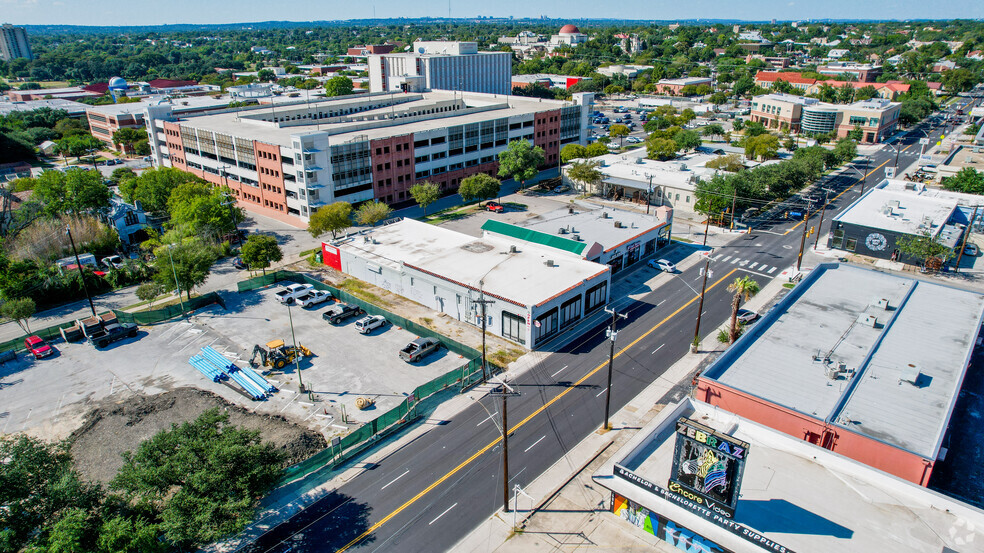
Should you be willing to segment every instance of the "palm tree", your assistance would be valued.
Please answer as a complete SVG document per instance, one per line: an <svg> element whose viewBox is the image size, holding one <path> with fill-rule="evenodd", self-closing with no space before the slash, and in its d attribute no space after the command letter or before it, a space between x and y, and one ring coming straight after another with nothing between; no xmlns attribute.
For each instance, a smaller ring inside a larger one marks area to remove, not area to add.
<svg viewBox="0 0 984 553"><path fill-rule="evenodd" d="M739 334L737 323L737 318L740 305L743 300L747 302L752 297L760 291L760 285L748 276L737 278L728 286L727 290L734 293L732 304L732 311L730 320L729 339L729 343L733 343L737 339Z"/></svg>

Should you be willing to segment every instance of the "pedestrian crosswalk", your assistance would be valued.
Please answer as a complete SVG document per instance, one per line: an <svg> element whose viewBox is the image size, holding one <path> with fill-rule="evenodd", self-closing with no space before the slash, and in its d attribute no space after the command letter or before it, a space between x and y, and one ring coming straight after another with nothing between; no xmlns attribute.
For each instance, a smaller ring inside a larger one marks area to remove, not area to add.
<svg viewBox="0 0 984 553"><path fill-rule="evenodd" d="M727 264L757 272L770 275L777 271L778 267L759 262L754 262L748 259L744 259L737 256L719 254L710 259L721 264Z"/></svg>

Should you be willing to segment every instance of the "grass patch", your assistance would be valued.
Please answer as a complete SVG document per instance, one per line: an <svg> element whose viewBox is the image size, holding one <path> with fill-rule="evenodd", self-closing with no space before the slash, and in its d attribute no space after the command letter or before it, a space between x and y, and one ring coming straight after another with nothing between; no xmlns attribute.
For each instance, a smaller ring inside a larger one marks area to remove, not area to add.
<svg viewBox="0 0 984 553"><path fill-rule="evenodd" d="M694 241L690 239L677 237L672 237L672 240L675 241L689 243L694 243Z"/></svg>
<svg viewBox="0 0 984 553"><path fill-rule="evenodd" d="M501 205L513 209L520 210L524 211L528 209L528 205L516 202L507 202Z"/></svg>
<svg viewBox="0 0 984 553"><path fill-rule="evenodd" d="M498 350L488 356L490 361L500 367L505 368L511 363L519 359L525 353L523 350L516 348L510 348L506 350Z"/></svg>
<svg viewBox="0 0 984 553"><path fill-rule="evenodd" d="M795 284L793 283L784 283L782 286L785 288L789 289L793 289L795 286Z"/></svg>
<svg viewBox="0 0 984 553"><path fill-rule="evenodd" d="M423 325L433 329L433 319L428 317L423 317L419 319L420 321Z"/></svg>
<svg viewBox="0 0 984 553"><path fill-rule="evenodd" d="M375 305L384 306L388 306L390 303L385 301L376 294L367 289L366 283L352 278L348 278L338 285L338 288L346 291L357 297Z"/></svg>
<svg viewBox="0 0 984 553"><path fill-rule="evenodd" d="M427 223L436 225L466 217L479 211L480 207L477 203L463 207L457 206L443 210L420 219Z"/></svg>

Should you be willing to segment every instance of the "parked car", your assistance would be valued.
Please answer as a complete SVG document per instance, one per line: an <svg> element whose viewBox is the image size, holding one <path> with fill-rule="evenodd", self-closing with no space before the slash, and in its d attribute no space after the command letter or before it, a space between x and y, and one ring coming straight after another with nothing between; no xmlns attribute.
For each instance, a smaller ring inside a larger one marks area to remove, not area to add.
<svg viewBox="0 0 984 553"><path fill-rule="evenodd" d="M47 344L43 339L36 335L25 337L24 344L26 349L37 359L41 359L52 355L55 351L52 347Z"/></svg>
<svg viewBox="0 0 984 553"><path fill-rule="evenodd" d="M118 255L113 255L103 258L101 261L103 265L107 268L119 269L123 266L124 262L122 258Z"/></svg>
<svg viewBox="0 0 984 553"><path fill-rule="evenodd" d="M967 243L964 248L964 255L975 257L979 255L979 249L977 245L972 243Z"/></svg>
<svg viewBox="0 0 984 553"><path fill-rule="evenodd" d="M307 284L291 284L276 292L275 296L278 301L283 304L289 304L294 302L296 298L314 289L313 285Z"/></svg>
<svg viewBox="0 0 984 553"><path fill-rule="evenodd" d="M387 320L382 315L370 315L356 321L355 326L357 331L363 334L368 334L374 329L383 327L387 324Z"/></svg>
<svg viewBox="0 0 984 553"><path fill-rule="evenodd" d="M648 265L653 268L655 268L663 272L672 273L676 272L676 268L674 264L664 259L659 259L657 260L649 260Z"/></svg>
<svg viewBox="0 0 984 553"><path fill-rule="evenodd" d="M484 206L486 210L491 212L500 213L504 212L504 208L500 203L493 201L489 201Z"/></svg>
<svg viewBox="0 0 984 553"><path fill-rule="evenodd" d="M429 337L418 338L410 342L407 346L400 350L399 354L400 358L409 363L414 363L426 356L436 351L440 348L441 344L437 339Z"/></svg>
<svg viewBox="0 0 984 553"><path fill-rule="evenodd" d="M153 157L148 155L143 158L143 161L147 162L151 162L153 161Z"/></svg>
<svg viewBox="0 0 984 553"><path fill-rule="evenodd" d="M244 270L248 269L248 266L242 261L241 257L235 257L232 263L234 267L239 270Z"/></svg>
<svg viewBox="0 0 984 553"><path fill-rule="evenodd" d="M755 312L750 310L744 309L739 309L737 315L737 321L744 324L749 324L755 322L760 316Z"/></svg>
<svg viewBox="0 0 984 553"><path fill-rule="evenodd" d="M136 337L138 330L137 325L128 323L114 323L105 325L102 329L95 332L89 337L92 344L97 348L105 348L111 343L129 337Z"/></svg>
<svg viewBox="0 0 984 553"><path fill-rule="evenodd" d="M329 291L315 289L297 297L295 301L302 307L305 308L312 307L330 300L333 297Z"/></svg>
<svg viewBox="0 0 984 553"><path fill-rule="evenodd" d="M364 314L364 312L360 307L352 305L338 303L329 308L322 314L322 318L334 325L340 324L343 320L353 316Z"/></svg>
<svg viewBox="0 0 984 553"><path fill-rule="evenodd" d="M626 138L626 142L633 144L635 144L643 142L642 138L637 137L629 136L631 137Z"/></svg>

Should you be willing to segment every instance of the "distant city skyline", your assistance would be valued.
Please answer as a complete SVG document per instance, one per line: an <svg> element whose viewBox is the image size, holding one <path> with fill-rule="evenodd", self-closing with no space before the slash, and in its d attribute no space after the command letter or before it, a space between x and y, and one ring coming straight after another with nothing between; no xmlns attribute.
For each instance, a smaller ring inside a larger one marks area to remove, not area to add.
<svg viewBox="0 0 984 553"><path fill-rule="evenodd" d="M449 5L452 18L471 18L480 16L530 18L545 16L554 19L596 18L673 20L680 19L802 20L813 19L984 19L984 3L980 0L954 0L944 3L927 2L923 0L829 0L821 3L804 0L707 0L683 4L666 2L606 4L602 9L596 1L572 0L531 3L509 0L494 3L457 0ZM380 0L332 6L316 0L293 0L285 10L285 5L257 0L170 0L166 5L167 9L147 8L140 2L116 0L0 0L0 21L20 25L96 25L227 24L266 21L302 21L390 18L448 17L448 2L426 2L412 3L394 0Z"/></svg>

